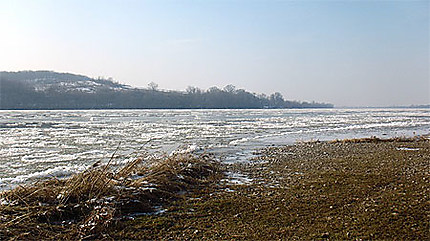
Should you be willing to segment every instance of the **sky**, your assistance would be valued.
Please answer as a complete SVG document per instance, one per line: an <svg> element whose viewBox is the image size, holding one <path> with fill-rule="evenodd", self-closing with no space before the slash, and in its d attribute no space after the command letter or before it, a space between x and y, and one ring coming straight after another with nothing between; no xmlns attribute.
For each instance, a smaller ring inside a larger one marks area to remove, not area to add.
<svg viewBox="0 0 430 241"><path fill-rule="evenodd" d="M382 106L424 104L430 104L430 1L344 1L206 0L147 0L0 0L0 71L39 70L49 70L87 75L91 77L111 77L116 81L138 87L145 87L151 82L157 83L161 89L184 90L189 86L195 86L205 89L214 86L222 87L229 84L257 93L279 92L288 100L328 102L340 106Z"/></svg>

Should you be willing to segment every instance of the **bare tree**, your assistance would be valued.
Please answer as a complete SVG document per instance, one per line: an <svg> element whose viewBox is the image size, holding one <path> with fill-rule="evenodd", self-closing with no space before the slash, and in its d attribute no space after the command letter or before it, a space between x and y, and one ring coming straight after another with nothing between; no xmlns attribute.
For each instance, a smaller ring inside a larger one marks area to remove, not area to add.
<svg viewBox="0 0 430 241"><path fill-rule="evenodd" d="M154 91L158 90L158 86L159 87L157 83L153 82L150 82L148 85L149 89L153 91Z"/></svg>
<svg viewBox="0 0 430 241"><path fill-rule="evenodd" d="M224 91L230 93L234 93L236 89L236 87L234 85L230 84L228 85L226 85L223 89Z"/></svg>
<svg viewBox="0 0 430 241"><path fill-rule="evenodd" d="M190 94L201 94L202 92L202 90L200 88L192 86L188 86L186 90L187 93Z"/></svg>

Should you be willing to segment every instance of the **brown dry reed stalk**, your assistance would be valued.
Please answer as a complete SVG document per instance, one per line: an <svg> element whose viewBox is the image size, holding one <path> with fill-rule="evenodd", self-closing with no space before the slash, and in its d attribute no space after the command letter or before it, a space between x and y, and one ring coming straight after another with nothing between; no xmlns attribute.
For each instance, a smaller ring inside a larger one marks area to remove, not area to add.
<svg viewBox="0 0 430 241"><path fill-rule="evenodd" d="M213 183L221 178L220 163L207 155L196 156L189 154L180 154L159 159L152 157L140 157L130 162L116 172L112 171L111 162L113 155L107 165L92 167L67 179L53 179L29 185L21 186L11 190L0 193L0 240L92 239L104 238L104 232L113 223L138 214L150 213L154 211L154 207L166 205L171 201L180 198L182 193L205 188L208 184Z"/></svg>

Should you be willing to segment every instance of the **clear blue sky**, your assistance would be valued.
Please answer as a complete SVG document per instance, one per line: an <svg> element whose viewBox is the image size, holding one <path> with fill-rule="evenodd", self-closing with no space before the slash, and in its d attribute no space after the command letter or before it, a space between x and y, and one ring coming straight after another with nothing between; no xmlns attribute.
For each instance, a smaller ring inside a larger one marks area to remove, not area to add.
<svg viewBox="0 0 430 241"><path fill-rule="evenodd" d="M0 70L10 71L25 70L49 70L82 74L94 77L111 77L123 83L144 87L151 81L158 83L160 88L182 90L191 85L206 89L212 86L222 87L229 84L255 92L264 93L281 92L288 100L312 100L330 102L338 106L376 106L422 104L430 103L429 1L276 1L266 0L256 1L234 0L154 1L110 0L47 0L0 0Z"/></svg>

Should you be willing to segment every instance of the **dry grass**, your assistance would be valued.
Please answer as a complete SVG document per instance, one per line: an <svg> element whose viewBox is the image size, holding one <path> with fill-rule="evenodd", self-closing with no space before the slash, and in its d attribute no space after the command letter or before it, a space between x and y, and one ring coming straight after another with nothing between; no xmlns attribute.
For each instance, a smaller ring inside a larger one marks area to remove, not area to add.
<svg viewBox="0 0 430 241"><path fill-rule="evenodd" d="M392 142L411 142L420 141L428 139L428 136L424 136L404 137L399 137L385 138L381 138L374 136L367 138L348 139L344 139L338 140L338 139L328 142L331 143L373 143Z"/></svg>
<svg viewBox="0 0 430 241"><path fill-rule="evenodd" d="M219 164L207 156L176 155L162 159L140 158L135 160L116 172L112 171L109 165L93 167L82 173L77 174L68 179L62 180L55 179L26 186L22 186L0 194L0 240L7 239L13 240L80 239L109 238L104 232L114 223L134 215L139 215L154 212L155 208L182 197L179 194L201 188L207 184L215 181L220 177Z"/></svg>

